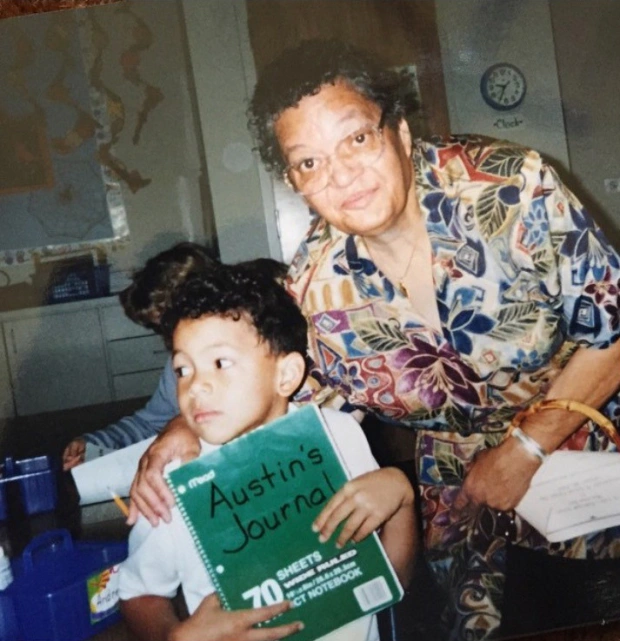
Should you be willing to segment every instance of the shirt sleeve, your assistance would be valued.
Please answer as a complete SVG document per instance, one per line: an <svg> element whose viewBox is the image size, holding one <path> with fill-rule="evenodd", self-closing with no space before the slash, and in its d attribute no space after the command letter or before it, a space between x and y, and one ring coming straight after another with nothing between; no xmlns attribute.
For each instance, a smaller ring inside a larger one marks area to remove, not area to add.
<svg viewBox="0 0 620 641"><path fill-rule="evenodd" d="M95 456L100 456L112 450L123 448L151 437L159 433L168 422L179 414L179 410L176 392L176 378L172 366L172 362L169 358L160 378L157 389L145 406L130 416L126 417L100 430L82 435L91 451L95 450Z"/></svg>
<svg viewBox="0 0 620 641"><path fill-rule="evenodd" d="M333 437L336 445L345 463L351 478L356 477L379 468L362 429L355 419L348 414L328 408L321 411Z"/></svg>
<svg viewBox="0 0 620 641"><path fill-rule="evenodd" d="M149 595L171 598L175 596L181 581L174 552L175 548L175 542L172 530L172 524L161 523L156 527L151 526L147 520L141 516L129 535L129 551L128 558L121 564L119 574L119 596L123 600Z"/></svg>
<svg viewBox="0 0 620 641"><path fill-rule="evenodd" d="M525 223L524 238L535 245L536 234L544 234L548 225L548 235L553 257L552 267L545 266L544 252L531 252L546 278L543 283L550 289L559 286L562 311L567 337L583 346L607 347L620 337L620 257L577 198L561 181L553 168L543 163L541 170L540 194L534 194L533 203Z"/></svg>

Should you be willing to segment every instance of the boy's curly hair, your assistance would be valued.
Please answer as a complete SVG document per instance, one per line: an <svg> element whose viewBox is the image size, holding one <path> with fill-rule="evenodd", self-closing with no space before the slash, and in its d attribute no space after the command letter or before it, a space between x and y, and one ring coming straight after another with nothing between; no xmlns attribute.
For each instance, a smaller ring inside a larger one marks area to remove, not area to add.
<svg viewBox="0 0 620 641"><path fill-rule="evenodd" d="M417 111L419 104L411 82L411 75L406 71L397 71L389 69L372 55L340 41L332 39L325 40L318 39L302 41L298 46L286 50L262 70L247 112L249 128L262 161L268 170L281 174L287 169L274 130L275 121L283 111L298 104L304 97L314 95L326 84L334 84L341 80L347 83L364 97L379 106L386 124L394 126L403 118L413 115Z"/></svg>
<svg viewBox="0 0 620 641"><path fill-rule="evenodd" d="M162 319L162 329L165 339L170 342L175 329L180 321L186 319L198 319L208 314L238 320L243 317L247 318L255 328L260 338L267 342L272 353L276 355L298 352L306 359L307 345L307 322L294 300L268 270L259 270L248 268L248 263L235 265L222 265L205 273L191 275L182 287L176 291Z"/></svg>

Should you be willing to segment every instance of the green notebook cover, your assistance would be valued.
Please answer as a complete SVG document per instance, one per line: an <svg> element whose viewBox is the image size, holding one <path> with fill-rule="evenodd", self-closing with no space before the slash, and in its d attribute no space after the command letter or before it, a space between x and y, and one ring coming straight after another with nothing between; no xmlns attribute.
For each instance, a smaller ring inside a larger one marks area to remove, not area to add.
<svg viewBox="0 0 620 641"><path fill-rule="evenodd" d="M167 479L202 559L215 585L223 607L230 610L258 607L288 599L296 604L292 610L264 624L270 626L297 620L304 621L305 629L291 637L298 641L312 641L353 620L388 607L402 599L402 589L376 534L357 544L349 543L340 550L335 547L336 535L322 545L310 526L328 500L349 479L343 461L317 407L308 405L247 434L170 472Z"/></svg>

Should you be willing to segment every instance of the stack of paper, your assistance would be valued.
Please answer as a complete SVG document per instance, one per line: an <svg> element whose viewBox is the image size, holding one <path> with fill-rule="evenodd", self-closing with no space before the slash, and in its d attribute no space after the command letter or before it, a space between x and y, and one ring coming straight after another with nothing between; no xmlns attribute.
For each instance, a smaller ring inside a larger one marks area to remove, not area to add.
<svg viewBox="0 0 620 641"><path fill-rule="evenodd" d="M562 541L620 524L620 453L556 451L547 459L534 476L529 490L516 508L516 512L552 542Z"/></svg>
<svg viewBox="0 0 620 641"><path fill-rule="evenodd" d="M80 505L86 505L111 500L111 491L122 497L127 497L138 466L139 460L150 444L154 441L155 436L128 447L114 451L106 455L81 464L71 470L80 498Z"/></svg>

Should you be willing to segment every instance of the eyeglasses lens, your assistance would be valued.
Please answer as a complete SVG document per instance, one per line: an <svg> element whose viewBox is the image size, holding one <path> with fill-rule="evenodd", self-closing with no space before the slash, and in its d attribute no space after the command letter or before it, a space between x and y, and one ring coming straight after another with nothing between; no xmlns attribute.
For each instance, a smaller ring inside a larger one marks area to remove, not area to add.
<svg viewBox="0 0 620 641"><path fill-rule="evenodd" d="M370 166L378 160L384 151L385 145L384 139L381 129L376 126L368 126L357 130L341 140L337 145L334 154L305 159L301 162L290 165L286 171L286 177L291 186L298 192L305 196L311 196L323 190L328 186L333 170L333 157L335 156L339 163L352 170Z"/></svg>

